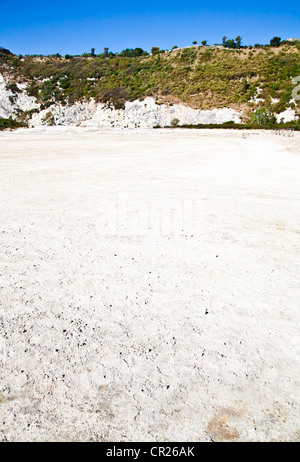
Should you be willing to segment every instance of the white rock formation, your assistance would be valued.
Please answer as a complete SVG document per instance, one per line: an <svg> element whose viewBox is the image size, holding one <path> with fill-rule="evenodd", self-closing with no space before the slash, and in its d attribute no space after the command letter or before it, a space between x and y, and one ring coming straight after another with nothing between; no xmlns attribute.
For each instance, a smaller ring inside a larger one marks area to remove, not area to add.
<svg viewBox="0 0 300 462"><path fill-rule="evenodd" d="M156 104L154 98L149 97L142 101L137 100L132 102L125 102L125 109L116 109L101 103L97 104L93 101L82 103L77 103L71 106L64 106L56 104L32 116L30 126L37 126L45 124L45 116L49 111L53 114L56 125L74 125L89 126L105 128L109 127L128 128L151 128L157 126L169 126L173 119L178 119L179 125L184 124L195 124L222 123L231 120L236 122L240 122L240 115L236 110L225 108L202 111L179 105L160 105Z"/></svg>
<svg viewBox="0 0 300 462"><path fill-rule="evenodd" d="M26 111L34 109L39 107L39 105L36 101L36 98L29 96L28 95L25 89L27 84L23 84L17 85L21 92L15 94L10 90L6 88L7 83L3 76L2 76L0 72L0 118L9 118L11 115L13 118L17 116L19 111Z"/></svg>
<svg viewBox="0 0 300 462"><path fill-rule="evenodd" d="M156 104L155 99L147 96L143 101L138 100L131 102L126 102L124 109L118 109L102 103L97 103L93 100L85 102L77 102L72 105L62 105L56 102L48 108L32 115L29 126L34 127L48 124L46 116L51 113L51 119L56 125L69 126L82 126L104 128L152 128L156 126L170 126L173 119L177 119L178 125L191 124L221 124L228 121L241 122L241 113L231 108L217 108L210 110L199 110L177 104L172 105ZM21 112L39 108L36 98L29 96L26 91L26 84L17 84L20 92L15 94L6 87L7 83L4 77L0 73L0 118L16 117ZM282 119L286 122L296 119L296 112L289 109L277 115L278 123Z"/></svg>
<svg viewBox="0 0 300 462"><path fill-rule="evenodd" d="M283 120L283 123L289 122L295 120L296 116L296 112L295 111L291 109L288 109L276 115L276 119L278 123L282 122Z"/></svg>

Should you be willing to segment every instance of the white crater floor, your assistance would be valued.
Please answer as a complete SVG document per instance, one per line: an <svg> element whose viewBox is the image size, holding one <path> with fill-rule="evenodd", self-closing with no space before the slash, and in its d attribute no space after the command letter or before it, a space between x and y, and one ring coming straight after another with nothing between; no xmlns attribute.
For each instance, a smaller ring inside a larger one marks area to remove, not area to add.
<svg viewBox="0 0 300 462"><path fill-rule="evenodd" d="M300 180L300 133L291 138L264 132L224 130L98 130L89 128L42 127L0 133L0 439L7 441L299 441L299 360Z"/></svg>

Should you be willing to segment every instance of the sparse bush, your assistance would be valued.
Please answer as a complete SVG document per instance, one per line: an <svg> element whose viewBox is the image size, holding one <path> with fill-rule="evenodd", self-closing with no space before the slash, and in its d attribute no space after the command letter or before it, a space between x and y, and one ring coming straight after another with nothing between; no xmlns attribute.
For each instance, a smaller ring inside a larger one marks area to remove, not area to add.
<svg viewBox="0 0 300 462"><path fill-rule="evenodd" d="M261 125L265 124L269 122L269 114L265 107L260 107L262 108L259 108L252 114L251 119L251 123L259 125Z"/></svg>
<svg viewBox="0 0 300 462"><path fill-rule="evenodd" d="M47 112L42 120L46 125L51 126L57 125L55 124L55 120L54 116L50 110L49 112Z"/></svg>
<svg viewBox="0 0 300 462"><path fill-rule="evenodd" d="M21 91L17 85L15 84L17 83L12 83L8 85L7 84L7 89L11 91L14 95L18 93L21 93Z"/></svg>
<svg viewBox="0 0 300 462"><path fill-rule="evenodd" d="M158 47L152 47L151 50L152 55L155 55L159 54L160 50L160 48Z"/></svg>
<svg viewBox="0 0 300 462"><path fill-rule="evenodd" d="M15 120L10 117L11 118L5 119L7 118L0 118L0 130L11 129L13 129L27 126L23 123L19 122Z"/></svg>
<svg viewBox="0 0 300 462"><path fill-rule="evenodd" d="M0 47L0 53L8 55L11 55L12 57L13 53L11 51L1 46Z"/></svg>
<svg viewBox="0 0 300 462"><path fill-rule="evenodd" d="M180 121L179 120L178 118L174 118L172 119L170 124L172 128L174 128L178 126Z"/></svg>
<svg viewBox="0 0 300 462"><path fill-rule="evenodd" d="M273 37L270 41L270 45L276 47L280 46L281 40L281 38L279 37Z"/></svg>

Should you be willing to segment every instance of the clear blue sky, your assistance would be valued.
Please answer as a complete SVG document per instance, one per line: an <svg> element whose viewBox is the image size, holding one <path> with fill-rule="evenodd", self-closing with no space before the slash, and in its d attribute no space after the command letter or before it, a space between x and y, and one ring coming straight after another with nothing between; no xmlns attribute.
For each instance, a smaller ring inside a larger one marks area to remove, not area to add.
<svg viewBox="0 0 300 462"><path fill-rule="evenodd" d="M244 44L268 43L273 36L280 36L283 40L291 37L300 38L300 0L290 0L286 2L273 0L220 1L208 2L197 0L186 1L156 0L145 2L135 0L119 1L75 0L71 1L49 0L36 1L0 0L0 45L17 54L50 54L58 52L63 55L67 53L74 54L89 52L92 47L96 49L96 53L102 53L104 46L115 52L127 48L140 47L148 51L154 46L158 46L162 49L170 49L173 45L188 46L195 40L199 43L204 39L209 43L221 43L223 34L232 39L241 34Z"/></svg>

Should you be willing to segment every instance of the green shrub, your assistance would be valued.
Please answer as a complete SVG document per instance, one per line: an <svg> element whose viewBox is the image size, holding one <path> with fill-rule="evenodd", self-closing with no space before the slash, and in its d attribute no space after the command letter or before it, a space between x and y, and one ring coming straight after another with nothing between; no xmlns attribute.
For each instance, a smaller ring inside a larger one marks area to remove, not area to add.
<svg viewBox="0 0 300 462"><path fill-rule="evenodd" d="M54 116L51 111L50 111L46 113L42 120L43 120L44 123L49 126L53 126L57 124L55 124L55 120Z"/></svg>
<svg viewBox="0 0 300 462"><path fill-rule="evenodd" d="M11 129L15 129L21 127L25 127L26 125L26 124L16 121L11 118L5 119L7 118L0 118L0 130Z"/></svg>
<svg viewBox="0 0 300 462"><path fill-rule="evenodd" d="M179 123L180 122L178 118L174 118L171 120L171 124L170 124L172 128L178 127Z"/></svg>
<svg viewBox="0 0 300 462"><path fill-rule="evenodd" d="M254 124L261 125L266 124L269 120L269 114L265 107L260 107L262 108L258 108L251 116L251 123Z"/></svg>

